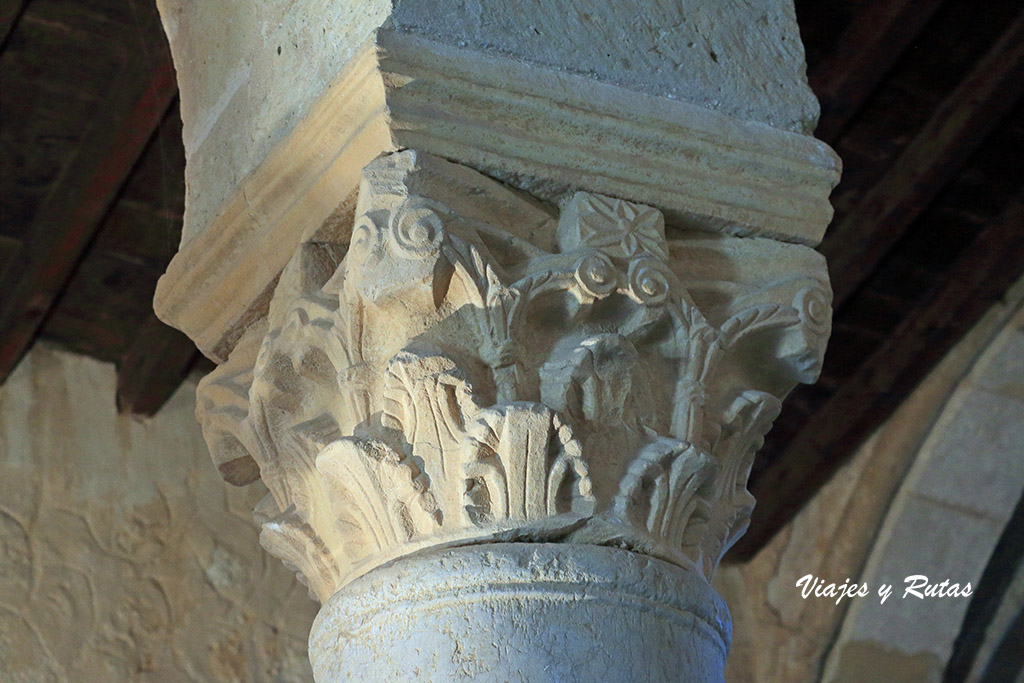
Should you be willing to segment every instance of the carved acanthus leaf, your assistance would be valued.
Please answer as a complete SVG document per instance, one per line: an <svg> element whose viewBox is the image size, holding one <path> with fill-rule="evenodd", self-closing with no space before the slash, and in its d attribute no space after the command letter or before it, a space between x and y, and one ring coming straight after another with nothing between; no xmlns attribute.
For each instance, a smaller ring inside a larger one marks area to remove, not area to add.
<svg viewBox="0 0 1024 683"><path fill-rule="evenodd" d="M820 257L804 247L737 238L710 238L688 233L669 243L661 214L649 206L578 192L557 213L464 167L410 151L379 158L365 169L350 249L339 264L340 245L301 249L281 277L264 333L202 384L200 414L217 461L228 433L257 468L274 497L265 504L264 545L300 570L320 599L380 563L425 546L514 537L625 545L710 574L747 523L754 501L745 488L752 459L788 390L816 376L830 325L827 280Z"/></svg>
<svg viewBox="0 0 1024 683"><path fill-rule="evenodd" d="M201 426L213 460L224 479L230 483L239 486L250 484L260 478L259 465L252 456L256 445L248 422L249 404L249 392L253 379L253 361L266 331L261 326L245 336L236 347L231 359L201 380L197 393L196 415Z"/></svg>
<svg viewBox="0 0 1024 683"><path fill-rule="evenodd" d="M440 527L441 513L422 472L410 459L399 454L383 442L371 439L343 438L328 445L317 455L316 468L328 482L331 510L345 540L348 556L360 558L378 553L436 531Z"/></svg>
<svg viewBox="0 0 1024 683"><path fill-rule="evenodd" d="M633 527L649 534L655 546L677 555L682 555L695 562L711 514L712 486L718 469L714 460L685 443L657 436L652 442L640 450L623 479L613 507L614 513L629 522Z"/></svg>
<svg viewBox="0 0 1024 683"><path fill-rule="evenodd" d="M595 502L586 465L583 460L581 450L570 429L553 410L541 404L518 402L482 410L469 428L465 445L463 470L467 481L465 509L470 520L480 526L498 525L507 528L508 522L531 523L560 515L586 516L593 512Z"/></svg>
<svg viewBox="0 0 1024 683"><path fill-rule="evenodd" d="M764 438L782 409L780 399L766 392L747 390L735 397L721 418L719 436L715 447L716 459L720 467L710 499L712 503L705 551L702 559L704 572L710 576L725 553L746 530L755 505L755 499L747 489L747 482L756 453L763 444Z"/></svg>
<svg viewBox="0 0 1024 683"><path fill-rule="evenodd" d="M265 550L283 561L307 587L312 597L322 602L331 596L342 578L331 549L311 525L292 506L261 522L260 543ZM259 522L263 514L270 514L277 509L272 500L265 499L254 513Z"/></svg>
<svg viewBox="0 0 1024 683"><path fill-rule="evenodd" d="M771 328L783 328L798 324L800 320L798 311L789 306L782 304L765 304L744 310L730 318L721 328L721 334L723 345L727 347L732 346L745 337L756 332Z"/></svg>

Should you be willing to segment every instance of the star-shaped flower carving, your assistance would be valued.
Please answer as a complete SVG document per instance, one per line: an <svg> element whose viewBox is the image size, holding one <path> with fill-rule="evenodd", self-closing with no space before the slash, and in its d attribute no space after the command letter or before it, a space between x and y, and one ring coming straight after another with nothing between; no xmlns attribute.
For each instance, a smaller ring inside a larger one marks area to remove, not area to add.
<svg viewBox="0 0 1024 683"><path fill-rule="evenodd" d="M661 259L667 259L663 217L659 211L647 206L591 195L585 201L585 205L580 206L579 219L580 240L583 245L599 249L614 258L632 259L638 256L651 256Z"/></svg>

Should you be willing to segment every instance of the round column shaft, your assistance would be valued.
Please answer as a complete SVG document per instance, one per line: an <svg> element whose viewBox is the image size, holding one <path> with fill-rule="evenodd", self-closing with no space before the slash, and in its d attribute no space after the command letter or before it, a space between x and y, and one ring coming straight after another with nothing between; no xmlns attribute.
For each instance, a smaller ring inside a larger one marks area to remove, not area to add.
<svg viewBox="0 0 1024 683"><path fill-rule="evenodd" d="M342 588L322 607L311 632L308 649L318 683L346 681L519 681L535 683L578 681L721 681L731 632L728 608L700 574L626 550L595 546L529 543L494 543L425 551L381 566Z"/></svg>

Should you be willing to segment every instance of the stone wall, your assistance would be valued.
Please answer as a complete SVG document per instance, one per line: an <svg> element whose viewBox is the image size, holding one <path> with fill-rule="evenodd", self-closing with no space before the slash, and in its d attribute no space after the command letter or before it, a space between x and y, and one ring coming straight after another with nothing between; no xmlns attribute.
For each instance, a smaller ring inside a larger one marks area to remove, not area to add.
<svg viewBox="0 0 1024 683"><path fill-rule="evenodd" d="M743 119L803 133L813 128L819 109L804 79L803 52L791 3L772 0L719 0L687 3L652 0L639 15L635 7L615 2L556 3L531 0L511 5L506 3L285 0L157 1L174 56L180 87L188 190L183 244L209 226L244 181L311 110L316 99L336 86L333 80L381 25L483 55L502 56L627 87L653 97L686 101Z"/></svg>
<svg viewBox="0 0 1024 683"><path fill-rule="evenodd" d="M883 583L895 585L893 604L880 604L878 600L856 600L850 604L839 634L831 648L822 679L828 683L853 683L864 680L883 663L891 673L888 680L940 683L970 603L969 599L904 596L905 576L924 576L932 587L944 580L977 588L1024 488L1024 311L1020 310L983 352L964 379L950 395L890 505L859 577L875 587ZM1016 611L1024 607L1018 597Z"/></svg>
<svg viewBox="0 0 1024 683"><path fill-rule="evenodd" d="M116 374L112 366L38 345L0 390L0 680L14 681L310 681L305 641L316 607L289 571L260 548L250 509L265 492L260 483L243 489L226 486L211 463L194 414L195 383L186 382L155 419L144 421L118 416L114 404Z"/></svg>
<svg viewBox="0 0 1024 683"><path fill-rule="evenodd" d="M1019 351L1024 343L1023 283L1018 283L930 374L894 414L786 527L748 564L720 568L715 586L730 605L734 621L734 640L726 671L726 681L860 681L872 677L867 671L884 670L889 681L939 681L968 602L968 598L901 602L904 577L915 573L976 584L1018 496L1024 476L1022 444L1024 365ZM897 584L890 602L880 607L875 596L853 600L802 599L795 582L807 573L831 582L867 582L874 591L881 582ZM935 493L935 481L946 482L948 491ZM998 504L997 513L985 509Z"/></svg>

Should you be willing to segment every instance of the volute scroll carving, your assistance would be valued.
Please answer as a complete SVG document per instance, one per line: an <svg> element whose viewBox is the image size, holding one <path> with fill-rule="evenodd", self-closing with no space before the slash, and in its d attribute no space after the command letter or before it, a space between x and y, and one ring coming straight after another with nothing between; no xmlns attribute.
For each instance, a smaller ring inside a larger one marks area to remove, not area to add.
<svg viewBox="0 0 1024 683"><path fill-rule="evenodd" d="M744 530L754 504L745 486L751 463L785 396L797 382L815 381L830 328L830 292L822 258L809 249L760 239L728 238L666 229L662 214L650 207L589 193L576 193L557 211L455 163L408 151L379 158L365 169L350 247L342 259L340 245L303 245L281 276L264 329L257 330L200 386L200 417L216 462L231 462L241 484L259 474L271 493L258 510L266 549L293 565L320 601L374 566L424 547L502 540L535 540L619 545L711 575L724 552Z"/></svg>

